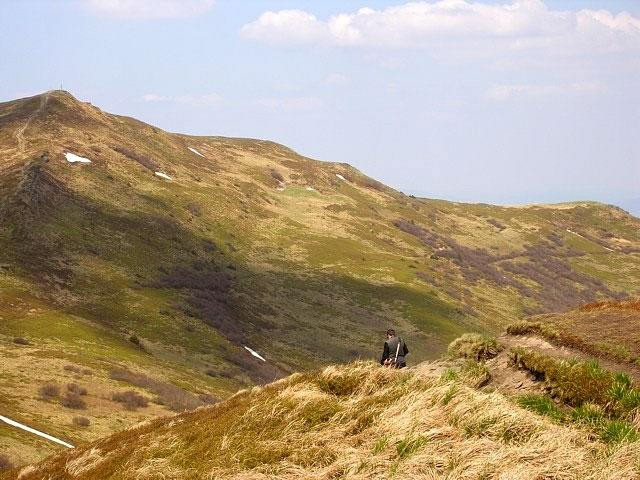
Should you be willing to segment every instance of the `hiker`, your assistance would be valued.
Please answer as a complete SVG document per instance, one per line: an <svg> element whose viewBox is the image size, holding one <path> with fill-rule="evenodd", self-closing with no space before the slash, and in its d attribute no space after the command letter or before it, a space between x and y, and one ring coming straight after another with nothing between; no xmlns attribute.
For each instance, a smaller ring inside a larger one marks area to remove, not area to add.
<svg viewBox="0 0 640 480"><path fill-rule="evenodd" d="M406 367L405 356L410 352L402 338L396 336L395 330L389 329L386 333L386 337L387 339L384 344L384 348L380 364L392 368L402 368Z"/></svg>

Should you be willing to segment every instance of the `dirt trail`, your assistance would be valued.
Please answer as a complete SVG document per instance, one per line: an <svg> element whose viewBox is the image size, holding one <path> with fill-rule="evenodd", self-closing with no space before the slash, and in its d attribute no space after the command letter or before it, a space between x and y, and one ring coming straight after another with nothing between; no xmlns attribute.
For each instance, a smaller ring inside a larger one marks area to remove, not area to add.
<svg viewBox="0 0 640 480"><path fill-rule="evenodd" d="M496 339L504 348L497 356L485 362L490 376L485 385L489 388L494 388L507 395L538 394L543 394L545 390L544 383L536 380L529 372L516 369L511 365L510 352L512 348L521 347L536 351L560 359L572 359L587 360L594 359L594 357L578 350L555 345L540 337L534 336L518 336L504 335ZM443 360L431 361L421 363L411 368L423 375L430 376L440 376L450 368L457 369L463 365L464 360L458 359L447 359ZM624 372L630 375L636 384L640 384L640 368L634 365L616 362L609 359L597 358L600 365L605 369L616 372Z"/></svg>
<svg viewBox="0 0 640 480"><path fill-rule="evenodd" d="M15 136L18 143L18 148L19 152L25 152L25 147L24 134L26 130L34 118L38 116L45 108L49 98L49 92L47 92L41 96L40 103L39 107L30 115L24 125L17 130Z"/></svg>
<svg viewBox="0 0 640 480"><path fill-rule="evenodd" d="M640 367L629 363L615 361L607 358L597 357L585 353L579 350L552 344L546 340L535 336L518 336L504 335L498 338L498 342L505 346L507 350L514 347L523 347L558 358L565 359L572 359L587 360L596 359L601 366L608 370L616 372L624 372L630 375L636 384L640 384Z"/></svg>

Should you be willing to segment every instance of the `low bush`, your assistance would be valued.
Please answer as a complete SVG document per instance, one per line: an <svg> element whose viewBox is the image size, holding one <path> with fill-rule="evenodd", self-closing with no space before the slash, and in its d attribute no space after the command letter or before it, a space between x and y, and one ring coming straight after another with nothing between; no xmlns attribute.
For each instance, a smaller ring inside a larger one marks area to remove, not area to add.
<svg viewBox="0 0 640 480"><path fill-rule="evenodd" d="M64 407L72 409L86 409L86 403L81 397L78 393L68 392L61 398L61 403Z"/></svg>
<svg viewBox="0 0 640 480"><path fill-rule="evenodd" d="M67 392L76 394L82 396L87 395L87 389L78 385L74 383L70 383L68 384L67 385Z"/></svg>
<svg viewBox="0 0 640 480"><path fill-rule="evenodd" d="M90 421L87 417L79 416L74 416L72 420L73 425L81 427L86 427L90 426L91 422Z"/></svg>
<svg viewBox="0 0 640 480"><path fill-rule="evenodd" d="M67 371L75 373L80 374L82 373L82 369L79 367L75 365L71 364L68 364L63 367L63 368L66 372Z"/></svg>
<svg viewBox="0 0 640 480"><path fill-rule="evenodd" d="M502 349L495 339L490 337L474 333L467 333L451 342L448 347L448 354L453 357L458 358L464 358L473 359L477 361L483 361L495 357Z"/></svg>
<svg viewBox="0 0 640 480"><path fill-rule="evenodd" d="M137 162L141 165L153 172L158 171L159 169L159 164L147 156L133 151L133 150L120 146L113 146L112 149L128 158Z"/></svg>
<svg viewBox="0 0 640 480"><path fill-rule="evenodd" d="M127 391L112 393L112 400L122 404L126 410L134 411L138 408L143 408L148 406L149 400L142 395L132 390Z"/></svg>
<svg viewBox="0 0 640 480"><path fill-rule="evenodd" d="M220 366L216 367L210 368L204 372L209 376L216 378L227 378L229 379L234 378L233 368L229 367Z"/></svg>
<svg viewBox="0 0 640 480"><path fill-rule="evenodd" d="M492 218L490 218L486 220L487 222L488 223L495 227L499 230L501 231L507 228L507 227L497 220Z"/></svg>
<svg viewBox="0 0 640 480"><path fill-rule="evenodd" d="M12 469L14 466L10 459L9 458L6 454L0 454L0 471Z"/></svg>
<svg viewBox="0 0 640 480"><path fill-rule="evenodd" d="M156 394L154 402L165 406L174 411L179 411L190 410L202 405L203 403L197 396L175 385L157 380L141 373L132 372L122 368L117 368L111 371L111 378L117 380L125 382L138 387L146 389Z"/></svg>
<svg viewBox="0 0 640 480"><path fill-rule="evenodd" d="M271 172L270 173L273 178L280 182L284 182L284 177L276 170L271 170Z"/></svg>
<svg viewBox="0 0 640 480"><path fill-rule="evenodd" d="M58 384L50 382L41 386L38 391L41 397L47 399L57 397L60 395L60 388Z"/></svg>

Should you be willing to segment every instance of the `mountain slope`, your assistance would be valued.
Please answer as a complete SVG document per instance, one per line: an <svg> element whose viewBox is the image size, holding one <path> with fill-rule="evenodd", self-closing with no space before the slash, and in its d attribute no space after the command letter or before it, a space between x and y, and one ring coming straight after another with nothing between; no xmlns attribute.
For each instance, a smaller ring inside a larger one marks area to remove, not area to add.
<svg viewBox="0 0 640 480"><path fill-rule="evenodd" d="M326 479L335 478L365 479L390 477L475 479L480 478L528 479L533 478L598 479L637 478L639 457L637 443L607 444L594 438L585 427L560 425L517 406L501 393L478 391L449 370L441 376L436 365L427 364L405 371L396 371L369 364L351 364L311 374L297 374L263 388L242 391L223 403L183 414L177 417L148 422L78 450L54 457L38 465L27 467L20 472L21 480L38 479L184 478L253 479L282 478ZM16 472L5 478L16 478Z"/></svg>
<svg viewBox="0 0 640 480"><path fill-rule="evenodd" d="M189 136L169 133L130 118L110 114L60 91L0 104L0 351L9 373L0 378L0 406L8 416L72 442L96 439L144 419L195 406L226 396L241 386L267 382L291 372L378 354L382 332L391 325L401 332L411 350L410 362L437 357L451 340L465 331L494 331L525 314L555 311L588 302L637 292L640 275L640 221L617 208L590 202L513 208L464 204L408 197L345 165L310 160L279 144L258 140ZM61 405L62 397L43 398L39 389L53 381L63 390L72 382L87 385L86 408L80 412ZM135 411L125 410L111 395L130 388L156 401ZM19 452L24 440L1 436L2 446ZM79 428L71 422L78 413L92 419L90 428ZM258 352L266 361L252 355L244 346Z"/></svg>

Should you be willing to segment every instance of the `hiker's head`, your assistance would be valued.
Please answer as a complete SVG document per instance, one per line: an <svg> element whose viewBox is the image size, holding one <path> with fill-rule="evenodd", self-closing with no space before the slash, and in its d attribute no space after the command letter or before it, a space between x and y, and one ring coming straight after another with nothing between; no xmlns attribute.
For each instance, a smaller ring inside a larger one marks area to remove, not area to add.
<svg viewBox="0 0 640 480"><path fill-rule="evenodd" d="M394 329L388 329L386 333L387 338L390 338L395 337L396 334Z"/></svg>

